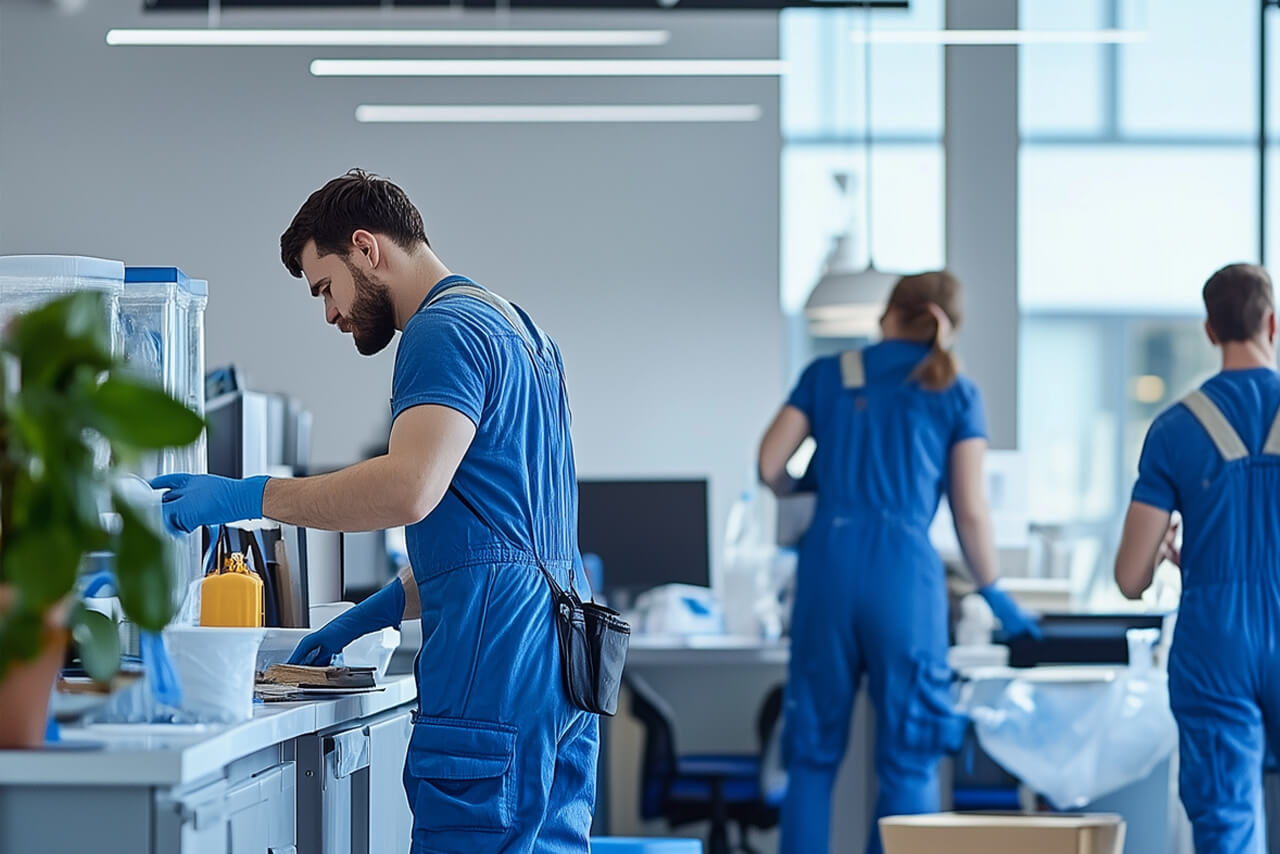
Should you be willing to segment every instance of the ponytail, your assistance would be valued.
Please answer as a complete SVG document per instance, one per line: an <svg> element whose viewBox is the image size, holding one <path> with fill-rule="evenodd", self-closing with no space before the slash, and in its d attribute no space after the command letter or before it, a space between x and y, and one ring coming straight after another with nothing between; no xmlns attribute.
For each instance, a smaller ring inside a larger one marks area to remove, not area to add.
<svg viewBox="0 0 1280 854"><path fill-rule="evenodd" d="M942 347L936 338L929 355L917 366L912 375L912 379L916 381L924 388L931 391L941 391L950 387L958 375L958 361L951 351Z"/></svg>
<svg viewBox="0 0 1280 854"><path fill-rule="evenodd" d="M931 349L927 357L916 366L910 378L929 391L943 391L954 383L958 374L958 362L951 349L954 330L962 323L961 286L955 276L945 270L905 276L898 281L889 299L888 308L899 319L903 337L923 343L931 342Z"/></svg>

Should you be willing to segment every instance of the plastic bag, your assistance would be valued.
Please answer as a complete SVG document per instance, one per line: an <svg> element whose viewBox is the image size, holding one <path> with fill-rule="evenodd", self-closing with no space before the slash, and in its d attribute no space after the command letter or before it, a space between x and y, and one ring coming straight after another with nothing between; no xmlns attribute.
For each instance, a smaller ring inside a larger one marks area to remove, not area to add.
<svg viewBox="0 0 1280 854"><path fill-rule="evenodd" d="M1170 710L1166 674L1150 666L1155 630L1130 631L1130 668L1108 672L1076 668L1051 669L1011 681L988 702L962 703L962 708L973 718L977 737L985 753L1060 810L1075 810L1148 776L1177 746L1177 727Z"/></svg>
<svg viewBox="0 0 1280 854"><path fill-rule="evenodd" d="M687 636L702 635L721 635L725 633L725 618L719 599L710 588L681 584L666 584L653 588L637 597L633 609L624 616L635 630L646 634Z"/></svg>
<svg viewBox="0 0 1280 854"><path fill-rule="evenodd" d="M794 551L780 549L774 539L774 503L757 488L743 492L730 510L724 541L724 580L722 598L726 630L729 634L775 640L781 635L786 623L785 592L795 570Z"/></svg>

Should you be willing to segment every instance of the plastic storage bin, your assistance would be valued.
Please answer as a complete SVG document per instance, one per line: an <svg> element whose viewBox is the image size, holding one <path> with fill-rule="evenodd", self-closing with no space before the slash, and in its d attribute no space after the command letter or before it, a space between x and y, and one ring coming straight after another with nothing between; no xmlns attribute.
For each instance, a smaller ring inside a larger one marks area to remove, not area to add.
<svg viewBox="0 0 1280 854"><path fill-rule="evenodd" d="M176 267L127 267L124 276L125 284L120 306L125 355L135 370L158 383L171 395L198 414L204 415L204 314L207 301L207 282L191 279ZM185 471L204 472L207 468L204 436L188 448L167 450L160 464L162 472Z"/></svg>
<svg viewBox="0 0 1280 854"><path fill-rule="evenodd" d="M120 301L120 323L124 356L136 373L154 382L197 414L204 415L204 314L207 301L207 282L191 279L176 267L131 266L124 269L124 286ZM162 473L207 471L206 439L203 433L197 441L183 448L170 448L144 459L140 473L148 479ZM202 559L199 533L176 537L175 588L180 594L201 575Z"/></svg>
<svg viewBox="0 0 1280 854"><path fill-rule="evenodd" d="M99 290L108 297L108 316L111 324L113 345L118 353L122 347L118 320L119 300L124 288L125 267L121 261L80 256L48 255L0 255L0 330L15 317L39 307L54 298L85 289Z"/></svg>

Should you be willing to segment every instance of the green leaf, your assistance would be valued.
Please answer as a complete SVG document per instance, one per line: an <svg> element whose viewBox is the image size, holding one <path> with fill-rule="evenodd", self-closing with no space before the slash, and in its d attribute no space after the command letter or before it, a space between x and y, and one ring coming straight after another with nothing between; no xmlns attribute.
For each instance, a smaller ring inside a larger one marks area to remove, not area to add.
<svg viewBox="0 0 1280 854"><path fill-rule="evenodd" d="M89 609L81 602L76 605L71 614L72 635L77 646L84 669L98 683L107 683L118 671L121 659L121 650L117 625L113 620L100 612Z"/></svg>
<svg viewBox="0 0 1280 854"><path fill-rule="evenodd" d="M70 368L83 367L105 370L112 365L110 331L104 294L93 291L82 291L54 300L17 318L4 337L3 349L17 356L21 361L23 385L56 385Z"/></svg>
<svg viewBox="0 0 1280 854"><path fill-rule="evenodd" d="M120 600L126 615L143 630L161 631L173 615L173 582L168 563L167 539L151 529L137 512L124 499L117 495L114 500L115 508L122 518L122 528L117 540L116 557L117 586Z"/></svg>
<svg viewBox="0 0 1280 854"><path fill-rule="evenodd" d="M204 426L202 419L166 394L163 389L114 375L101 385L91 399L90 415L96 428L113 442L122 442L138 448L153 449L186 445L196 440Z"/></svg>
<svg viewBox="0 0 1280 854"><path fill-rule="evenodd" d="M43 610L65 596L73 588L82 553L70 530L58 520L49 520L42 524L34 524L6 535L11 539L4 550L4 577L17 586L30 609Z"/></svg>

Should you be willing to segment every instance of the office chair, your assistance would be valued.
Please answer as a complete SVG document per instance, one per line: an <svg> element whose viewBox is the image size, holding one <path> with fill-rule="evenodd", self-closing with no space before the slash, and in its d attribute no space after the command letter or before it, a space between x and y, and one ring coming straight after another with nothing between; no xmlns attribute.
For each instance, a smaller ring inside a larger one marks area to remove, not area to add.
<svg viewBox="0 0 1280 854"><path fill-rule="evenodd" d="M696 822L709 821L708 854L732 854L727 825L731 822L739 826L739 850L748 854L758 854L748 843L748 828L768 829L778 823L781 802L785 793L785 778L782 774L779 749L783 686L774 687L763 702L755 723L761 750L752 754L679 755L676 749L673 711L643 679L629 675L626 680L631 690L631 713L645 728L641 773L641 817L646 820L663 818L671 828Z"/></svg>

